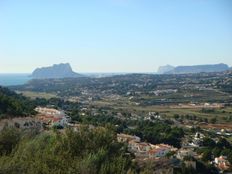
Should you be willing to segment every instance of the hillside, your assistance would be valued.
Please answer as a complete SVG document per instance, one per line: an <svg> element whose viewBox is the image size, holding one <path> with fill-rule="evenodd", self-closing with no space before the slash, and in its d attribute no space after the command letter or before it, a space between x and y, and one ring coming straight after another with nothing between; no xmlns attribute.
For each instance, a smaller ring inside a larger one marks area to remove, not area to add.
<svg viewBox="0 0 232 174"><path fill-rule="evenodd" d="M142 105L169 104L196 102L231 102L232 87L231 89L232 81L232 73L228 71L229 72L210 73L188 74L179 74L175 75L171 74L156 75L150 74L132 74L100 78L89 78L85 77L81 78L51 79L47 79L39 80L35 79L24 85L11 87L11 89L16 90L23 91L42 92L54 94L59 97L67 99L74 97L74 98L78 97L78 101L82 100L87 103L89 96L95 100L105 100L107 101L111 98L121 98L125 104L125 97L133 96L133 98L128 101L129 103L134 102L139 103Z"/></svg>
<svg viewBox="0 0 232 174"><path fill-rule="evenodd" d="M2 118L6 118L20 116L25 116L30 115L34 113L33 106L33 104L26 98L13 92L6 88L0 87L0 119Z"/></svg>
<svg viewBox="0 0 232 174"><path fill-rule="evenodd" d="M160 74L183 74L196 73L200 73L204 72L208 73L213 72L220 72L225 71L230 69L228 65L221 63L221 64L203 65L184 66L179 66L175 67L169 66L171 65L163 66L159 67L158 72Z"/></svg>
<svg viewBox="0 0 232 174"><path fill-rule="evenodd" d="M37 79L41 79L56 78L64 78L73 77L77 77L81 76L80 74L73 72L73 71L69 63L64 64L62 63L60 64L55 64L52 66L39 68L35 69L33 73L32 72L32 77Z"/></svg>

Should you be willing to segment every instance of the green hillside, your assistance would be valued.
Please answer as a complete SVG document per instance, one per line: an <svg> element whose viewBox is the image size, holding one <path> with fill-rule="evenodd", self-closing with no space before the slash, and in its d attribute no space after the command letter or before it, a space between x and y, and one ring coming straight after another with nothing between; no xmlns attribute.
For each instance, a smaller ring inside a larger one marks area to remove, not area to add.
<svg viewBox="0 0 232 174"><path fill-rule="evenodd" d="M30 100L25 97L24 97L21 95L19 95L12 91L6 88L0 87L0 119L3 118L7 118L19 116L27 116L33 114L34 112L33 108L34 108L33 104L30 101Z"/></svg>

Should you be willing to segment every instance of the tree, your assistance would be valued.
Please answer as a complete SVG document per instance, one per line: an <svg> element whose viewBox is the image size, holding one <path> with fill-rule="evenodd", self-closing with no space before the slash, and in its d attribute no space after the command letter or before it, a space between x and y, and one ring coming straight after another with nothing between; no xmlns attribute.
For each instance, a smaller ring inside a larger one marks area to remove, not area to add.
<svg viewBox="0 0 232 174"><path fill-rule="evenodd" d="M205 161L211 161L212 159L212 155L211 150L207 149L206 148L203 152L202 156L202 160Z"/></svg>
<svg viewBox="0 0 232 174"><path fill-rule="evenodd" d="M212 151L213 156L215 157L219 157L221 153L221 149L217 147L215 147Z"/></svg>
<svg viewBox="0 0 232 174"><path fill-rule="evenodd" d="M216 117L212 118L211 117L210 123L215 124L217 121Z"/></svg>
<svg viewBox="0 0 232 174"><path fill-rule="evenodd" d="M203 146L209 147L213 147L211 148L215 147L216 144L214 140L208 137L204 137L206 138L203 138L203 143L202 141Z"/></svg>
<svg viewBox="0 0 232 174"><path fill-rule="evenodd" d="M65 132L61 133L57 130L35 134L28 135L32 131L22 132L22 136L18 136L16 129L3 130L3 132L0 136L0 149L3 155L0 154L0 173L20 173L29 174L33 173L35 174L44 173L42 174L58 173L62 174L69 173L98 174L97 173L105 174L112 173L118 174L125 173L131 168L131 159L130 155L125 155L126 151L126 147L124 145L117 142L115 134L111 130L101 127L90 130L88 126L84 126L80 128L79 132L75 132L71 129L66 129ZM20 139L16 138L23 137Z"/></svg>
<svg viewBox="0 0 232 174"><path fill-rule="evenodd" d="M232 164L232 151L231 149L230 153L227 154L228 161Z"/></svg>
<svg viewBox="0 0 232 174"><path fill-rule="evenodd" d="M174 114L174 118L177 119L181 118L180 117L179 114Z"/></svg>
<svg viewBox="0 0 232 174"><path fill-rule="evenodd" d="M217 146L220 148L232 148L231 144L224 138L220 138L218 142L217 141Z"/></svg>
<svg viewBox="0 0 232 174"><path fill-rule="evenodd" d="M6 127L1 131L0 136L0 155L9 154L14 148L18 143L20 139L20 132L14 128L10 128Z"/></svg>

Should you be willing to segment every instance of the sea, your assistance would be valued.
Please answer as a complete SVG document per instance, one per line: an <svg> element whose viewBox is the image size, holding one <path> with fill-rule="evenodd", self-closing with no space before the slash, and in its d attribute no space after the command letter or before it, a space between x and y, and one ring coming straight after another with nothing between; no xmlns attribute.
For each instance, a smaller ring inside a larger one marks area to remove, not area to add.
<svg viewBox="0 0 232 174"><path fill-rule="evenodd" d="M0 73L0 86L9 86L22 85L26 83L32 79L31 74L16 74L10 73L12 74L6 74ZM113 73L83 73L81 74L87 77L100 78L107 77L111 77L117 75L121 75L130 74L132 73L115 73L111 72ZM151 73L142 73L145 74L153 74Z"/></svg>
<svg viewBox="0 0 232 174"><path fill-rule="evenodd" d="M30 74L0 74L0 86L9 86L22 85L26 83L33 78L30 77Z"/></svg>

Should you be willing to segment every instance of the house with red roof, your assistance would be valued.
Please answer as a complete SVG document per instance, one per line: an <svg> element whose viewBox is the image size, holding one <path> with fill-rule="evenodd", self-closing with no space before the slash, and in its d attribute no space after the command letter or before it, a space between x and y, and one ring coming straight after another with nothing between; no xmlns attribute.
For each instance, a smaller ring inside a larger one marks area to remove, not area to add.
<svg viewBox="0 0 232 174"><path fill-rule="evenodd" d="M37 115L37 119L38 119L43 123L50 126L60 126L65 127L71 120L72 119L63 112L65 111L61 111L51 108L42 107L38 107L34 110L36 111L40 114Z"/></svg>
<svg viewBox="0 0 232 174"><path fill-rule="evenodd" d="M225 156L219 156L221 157L216 157L214 161L215 162L215 166L222 171L228 170L231 166L231 165L227 159L227 157Z"/></svg>
<svg viewBox="0 0 232 174"><path fill-rule="evenodd" d="M140 138L138 137L125 134L117 134L117 138L119 142L124 142L128 143L128 150L133 153L135 154L136 158L143 158L141 159L150 158L160 158L166 156L166 154L170 152L170 151L174 151L178 150L169 145L165 144L156 144L156 145L144 142L140 142Z"/></svg>

